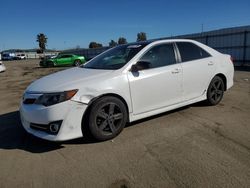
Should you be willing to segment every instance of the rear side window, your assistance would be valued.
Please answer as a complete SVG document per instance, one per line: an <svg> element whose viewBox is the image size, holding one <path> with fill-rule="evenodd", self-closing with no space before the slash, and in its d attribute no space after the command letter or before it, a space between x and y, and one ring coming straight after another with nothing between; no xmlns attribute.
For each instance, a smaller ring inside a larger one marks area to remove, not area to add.
<svg viewBox="0 0 250 188"><path fill-rule="evenodd" d="M192 43L188 42L177 42L177 44L181 57L182 62L186 62L189 61L196 60L209 57L211 56L210 54L198 46Z"/></svg>

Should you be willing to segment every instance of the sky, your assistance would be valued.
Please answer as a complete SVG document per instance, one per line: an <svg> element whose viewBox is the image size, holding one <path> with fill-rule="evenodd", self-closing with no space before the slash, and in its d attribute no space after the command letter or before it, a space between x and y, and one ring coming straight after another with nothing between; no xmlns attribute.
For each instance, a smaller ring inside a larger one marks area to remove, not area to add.
<svg viewBox="0 0 250 188"><path fill-rule="evenodd" d="M120 37L125 37L128 42L134 42L138 32L146 32L148 39L200 32L202 31L202 24L204 31L229 27L233 27L246 25L250 25L250 0L168 0L105 0L62 0L58 1L54 0L44 0L40 1L28 0L6 0L1 2L0 9L0 16L1 20L0 31L0 51L8 49L17 48L25 49L30 48L37 48L36 35L43 32L48 38L47 48L60 50L71 48L78 46L82 48L88 47L88 45L92 40L107 46L111 39L116 40Z"/></svg>

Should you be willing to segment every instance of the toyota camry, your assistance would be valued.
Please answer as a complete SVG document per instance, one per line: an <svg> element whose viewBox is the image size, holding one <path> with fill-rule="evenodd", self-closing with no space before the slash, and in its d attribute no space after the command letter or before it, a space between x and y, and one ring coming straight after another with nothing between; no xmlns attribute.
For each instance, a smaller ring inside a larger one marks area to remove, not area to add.
<svg viewBox="0 0 250 188"><path fill-rule="evenodd" d="M141 42L117 46L99 55L85 64L78 67L72 68L46 76L35 81L29 85L24 93L20 108L20 113L22 124L26 131L40 138L53 141L60 141L83 137L84 133L89 133L96 139L100 141L111 139L117 136L123 129L126 124L137 120L151 116L204 100L210 105L216 105L222 100L224 92L233 86L234 67L230 55L223 54L203 44L192 40L177 39L175 40L162 40Z"/></svg>

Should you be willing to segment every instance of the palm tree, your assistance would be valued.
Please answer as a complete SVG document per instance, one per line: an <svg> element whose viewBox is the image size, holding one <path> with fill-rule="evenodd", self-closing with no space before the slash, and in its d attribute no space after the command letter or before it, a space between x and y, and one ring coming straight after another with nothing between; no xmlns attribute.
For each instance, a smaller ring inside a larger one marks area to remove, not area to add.
<svg viewBox="0 0 250 188"><path fill-rule="evenodd" d="M48 39L46 35L42 33L41 33L37 35L37 40L36 40L39 44L40 51L43 53L44 52L46 48L47 40Z"/></svg>

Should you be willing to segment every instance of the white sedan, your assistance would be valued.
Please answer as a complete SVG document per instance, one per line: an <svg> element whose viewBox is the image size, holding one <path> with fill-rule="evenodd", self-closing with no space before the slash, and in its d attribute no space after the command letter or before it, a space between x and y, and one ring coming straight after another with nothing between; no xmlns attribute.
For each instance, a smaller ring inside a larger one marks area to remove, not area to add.
<svg viewBox="0 0 250 188"><path fill-rule="evenodd" d="M224 91L233 86L234 67L229 55L222 54L215 50L194 40L177 40L162 40L121 45L111 49L101 54L82 66L55 73L44 77L32 83L26 90L23 96L20 108L20 114L22 123L27 132L46 140L57 141L67 140L82 137L85 133L90 134L97 140L106 140L111 139L119 134L127 123L201 101L206 100L208 105L216 105L222 100Z"/></svg>

